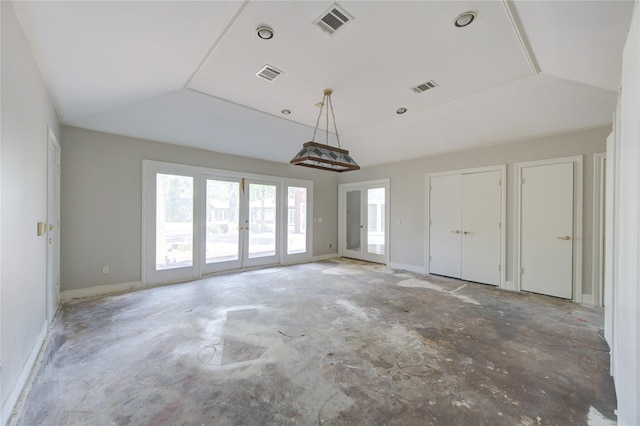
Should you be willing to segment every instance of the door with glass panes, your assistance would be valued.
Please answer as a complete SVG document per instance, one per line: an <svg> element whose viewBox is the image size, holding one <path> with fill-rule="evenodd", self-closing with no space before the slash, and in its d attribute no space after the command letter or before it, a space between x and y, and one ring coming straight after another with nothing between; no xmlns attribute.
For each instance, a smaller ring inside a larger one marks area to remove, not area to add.
<svg viewBox="0 0 640 426"><path fill-rule="evenodd" d="M388 263L388 237L386 232L388 211L388 181L377 181L357 184L346 184L340 186L340 209L339 224L340 232L339 251L341 256L381 263Z"/></svg>
<svg viewBox="0 0 640 426"><path fill-rule="evenodd" d="M213 272L266 265L307 261L311 258L311 233L306 224L312 202L312 182L303 180L247 178L222 174L208 173L201 168L144 160L143 165L144 172L143 255L143 284L185 281Z"/></svg>
<svg viewBox="0 0 640 426"><path fill-rule="evenodd" d="M204 273L255 266L279 263L279 243L278 183L240 178L230 178L205 176L206 201L204 206L205 226L205 258Z"/></svg>

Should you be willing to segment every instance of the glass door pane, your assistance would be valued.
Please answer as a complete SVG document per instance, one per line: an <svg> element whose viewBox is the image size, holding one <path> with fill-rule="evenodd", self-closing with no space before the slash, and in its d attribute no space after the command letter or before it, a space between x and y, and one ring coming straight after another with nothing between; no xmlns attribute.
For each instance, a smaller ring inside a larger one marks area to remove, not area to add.
<svg viewBox="0 0 640 426"><path fill-rule="evenodd" d="M238 261L240 257L239 229L240 185L238 181L206 179L206 188L205 222L206 226L205 251L205 260L206 264L234 261Z"/></svg>
<svg viewBox="0 0 640 426"><path fill-rule="evenodd" d="M248 259L276 256L276 230L277 186L274 184L248 183L249 199L249 216L246 221L248 230L248 240L247 255Z"/></svg>
<svg viewBox="0 0 640 426"><path fill-rule="evenodd" d="M155 270L162 270L189 267L193 266L194 194L194 177L157 173L156 178L156 233L155 256Z"/></svg>
<svg viewBox="0 0 640 426"><path fill-rule="evenodd" d="M361 246L361 190L353 190L346 193L346 249L352 251L361 251Z"/></svg>
<svg viewBox="0 0 640 426"><path fill-rule="evenodd" d="M367 190L367 252L371 254L384 255L385 251L385 187L379 188L371 188Z"/></svg>
<svg viewBox="0 0 640 426"><path fill-rule="evenodd" d="M287 217L287 255L305 253L307 250L307 234L306 230L307 216L307 188L288 186Z"/></svg>

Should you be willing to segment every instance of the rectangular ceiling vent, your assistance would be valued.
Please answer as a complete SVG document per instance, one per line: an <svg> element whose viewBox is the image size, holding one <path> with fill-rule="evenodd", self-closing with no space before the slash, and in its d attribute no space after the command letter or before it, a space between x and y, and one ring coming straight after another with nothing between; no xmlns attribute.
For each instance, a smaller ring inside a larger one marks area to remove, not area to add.
<svg viewBox="0 0 640 426"><path fill-rule="evenodd" d="M255 74L256 76L261 78L267 81L271 82L283 73L283 71L281 71L276 68L269 65L265 65L259 72Z"/></svg>
<svg viewBox="0 0 640 426"><path fill-rule="evenodd" d="M416 93L421 93L428 90L432 89L439 86L432 80L426 82L412 88L412 90Z"/></svg>
<svg viewBox="0 0 640 426"><path fill-rule="evenodd" d="M339 6L337 4L333 4L330 8L317 19L314 24L328 34L332 35L354 19L352 16Z"/></svg>

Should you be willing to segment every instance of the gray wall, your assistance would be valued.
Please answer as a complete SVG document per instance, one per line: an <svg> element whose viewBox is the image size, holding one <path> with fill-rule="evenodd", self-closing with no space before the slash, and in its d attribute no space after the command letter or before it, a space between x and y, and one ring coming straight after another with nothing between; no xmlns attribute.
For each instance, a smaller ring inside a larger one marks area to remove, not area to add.
<svg viewBox="0 0 640 426"><path fill-rule="evenodd" d="M144 159L267 175L314 180L314 217L324 219L314 224L313 232L314 238L313 256L335 253L337 240L337 174L295 166L217 153L208 151L64 126L62 130L61 225L61 291L71 290L103 285L136 282L141 280L142 159ZM109 274L101 274L102 264L110 267ZM326 248L330 242L333 248Z"/></svg>
<svg viewBox="0 0 640 426"><path fill-rule="evenodd" d="M425 198L426 194L425 175L429 173L502 164L507 164L507 262L506 277L507 281L513 281L515 224L514 211L514 163L519 162L578 155L584 155L583 162L584 179L583 220L583 294L591 294L592 273L591 269L593 213L593 154L606 151L606 137L611 131L610 126L566 134L553 136L464 151L377 166L339 176L339 183L349 183L390 177L390 262L407 265L424 270L425 266ZM401 219L400 226L397 219Z"/></svg>
<svg viewBox="0 0 640 426"><path fill-rule="evenodd" d="M12 409L16 399L24 384L30 369L29 356L38 352L46 325L46 237L36 235L36 225L38 221L47 221L47 161L48 125L59 136L57 118L47 93L40 74L11 2L1 1L1 108L0 183L1 216L0 223L0 273L1 299L0 321L1 325L0 354L2 363L1 390L2 413L0 424L4 424Z"/></svg>

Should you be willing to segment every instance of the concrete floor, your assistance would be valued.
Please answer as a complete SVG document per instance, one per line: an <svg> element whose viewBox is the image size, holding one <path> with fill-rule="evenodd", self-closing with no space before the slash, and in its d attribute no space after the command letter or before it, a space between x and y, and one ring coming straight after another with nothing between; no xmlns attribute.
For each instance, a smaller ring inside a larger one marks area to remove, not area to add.
<svg viewBox="0 0 640 426"><path fill-rule="evenodd" d="M423 277L357 261L340 260L222 275L193 282L104 297L74 301L63 305L42 363L22 407L10 422L19 425L64 425L159 424L176 425L391 424L412 425L518 425L615 424L616 397L609 373L609 349L601 337L602 311L545 296L499 291L492 287L432 276Z"/></svg>

